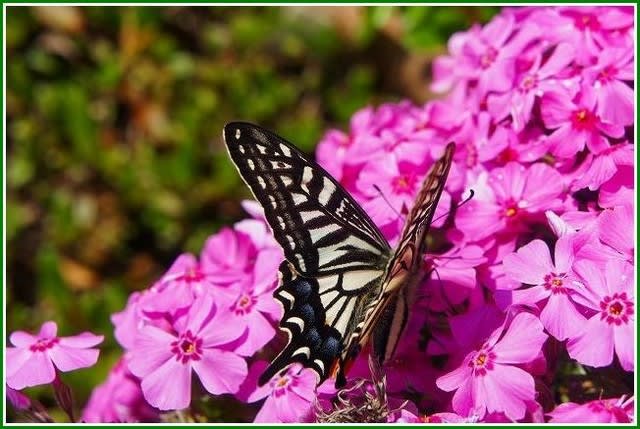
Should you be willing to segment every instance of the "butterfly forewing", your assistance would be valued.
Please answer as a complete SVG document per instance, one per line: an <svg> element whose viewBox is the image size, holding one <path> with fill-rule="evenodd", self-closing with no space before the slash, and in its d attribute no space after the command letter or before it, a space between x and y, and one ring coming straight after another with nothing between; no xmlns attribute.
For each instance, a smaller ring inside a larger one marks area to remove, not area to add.
<svg viewBox="0 0 640 429"><path fill-rule="evenodd" d="M280 267L281 283L275 294L285 310L280 326L289 336L288 344L261 377L261 384L293 362L299 362L315 371L321 381L330 376L329 372L343 350L346 339L350 337L373 299L379 295L383 275L390 256L389 246L375 225L346 191L317 164L307 159L290 143L262 128L247 123L231 123L224 128L224 139L230 154L240 173L265 211L265 217L284 252L286 260Z"/></svg>
<svg viewBox="0 0 640 429"><path fill-rule="evenodd" d="M248 123L229 123L224 130L224 139L231 157L243 178L264 209L266 219L272 228L276 239L284 250L286 258L300 275L314 275L340 272L344 270L368 270L385 264L389 253L389 246L375 225L348 193L323 169L315 163L306 159L294 146L269 131Z"/></svg>

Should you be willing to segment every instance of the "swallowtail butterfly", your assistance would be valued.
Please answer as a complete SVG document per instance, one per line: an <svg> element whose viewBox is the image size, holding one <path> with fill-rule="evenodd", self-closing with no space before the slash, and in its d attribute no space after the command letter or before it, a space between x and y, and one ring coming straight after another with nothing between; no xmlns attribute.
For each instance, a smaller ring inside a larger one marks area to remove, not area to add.
<svg viewBox="0 0 640 429"><path fill-rule="evenodd" d="M370 218L341 185L319 165L308 159L289 142L265 129L248 123L235 122L225 125L223 135L228 151L240 174L264 209L266 219L283 250L286 259L279 267L280 284L273 296L284 306L284 315L279 327L288 334L288 343L261 376L259 383L263 385L279 372L296 361L318 373L318 384L330 377L336 377L336 387L344 386L346 373L362 348L371 340L375 357L382 363L392 356L407 321L413 292L424 276L423 257L426 247L426 236L449 171L455 147L453 143L448 144L443 155L433 166L426 178L406 221L398 246L393 250Z"/></svg>

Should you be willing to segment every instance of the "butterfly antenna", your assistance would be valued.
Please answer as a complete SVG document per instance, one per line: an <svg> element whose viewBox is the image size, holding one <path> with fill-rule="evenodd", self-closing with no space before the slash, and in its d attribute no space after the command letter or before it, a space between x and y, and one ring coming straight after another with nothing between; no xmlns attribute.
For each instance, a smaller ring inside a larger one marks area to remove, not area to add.
<svg viewBox="0 0 640 429"><path fill-rule="evenodd" d="M381 190L378 186L374 184L373 186L374 188L380 195L387 204L391 209L397 216L399 218L403 218L403 217L387 199L383 192Z"/></svg>
<svg viewBox="0 0 640 429"><path fill-rule="evenodd" d="M454 306L450 301L446 293L445 292L441 278L436 268L434 268L436 267L432 268L431 272L435 273L436 277L438 278L438 282L440 287L440 293L443 299L451 310L452 313L454 309Z"/></svg>
<svg viewBox="0 0 640 429"><path fill-rule="evenodd" d="M462 201L456 205L456 210L461 207L465 204L467 203L474 197L475 193L472 188L471 190L470 188L469 193L471 194ZM448 211L448 212L439 216L432 221L435 222L443 218L443 217L447 217L450 213L450 211Z"/></svg>

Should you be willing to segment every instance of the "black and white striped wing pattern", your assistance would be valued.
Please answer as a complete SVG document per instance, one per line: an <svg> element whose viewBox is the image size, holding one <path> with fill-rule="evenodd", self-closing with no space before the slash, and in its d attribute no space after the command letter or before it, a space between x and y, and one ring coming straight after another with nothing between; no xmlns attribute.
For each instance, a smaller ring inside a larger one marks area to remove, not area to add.
<svg viewBox="0 0 640 429"><path fill-rule="evenodd" d="M382 281L390 255L389 245L372 221L346 191L320 166L304 157L295 147L280 137L255 125L237 122L225 125L223 136L230 155L242 177L264 209L266 218L278 242L283 248L286 260L280 267L281 284L274 294L286 310L280 326L289 336L289 343L260 378L261 385L293 362L299 362L317 372L320 382L336 372L340 354L344 352L344 346L381 291Z"/></svg>

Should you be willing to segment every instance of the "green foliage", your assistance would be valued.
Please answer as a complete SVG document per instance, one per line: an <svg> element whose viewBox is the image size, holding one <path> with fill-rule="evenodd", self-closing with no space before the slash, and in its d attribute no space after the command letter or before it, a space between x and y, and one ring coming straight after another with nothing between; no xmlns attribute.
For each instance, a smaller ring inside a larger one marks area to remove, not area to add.
<svg viewBox="0 0 640 429"><path fill-rule="evenodd" d="M408 55L443 51L448 35L489 17L494 8L378 7L367 8L241 7L7 7L7 166L8 332L18 329L36 330L44 320L57 320L61 336L88 330L106 335L99 366L63 377L74 389L78 405L84 404L92 386L99 384L120 352L113 337L109 315L123 308L129 293L149 286L182 251L198 252L207 236L244 216L239 201L250 196L224 152L221 136L222 125L231 120L249 120L283 134L309 153L329 127L345 127L352 113L368 104L403 98L420 98L411 93L399 93L384 84L385 51L377 48L381 39L389 39ZM46 404L52 404L50 388L36 391Z"/></svg>

